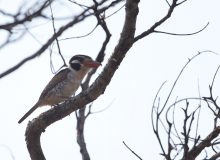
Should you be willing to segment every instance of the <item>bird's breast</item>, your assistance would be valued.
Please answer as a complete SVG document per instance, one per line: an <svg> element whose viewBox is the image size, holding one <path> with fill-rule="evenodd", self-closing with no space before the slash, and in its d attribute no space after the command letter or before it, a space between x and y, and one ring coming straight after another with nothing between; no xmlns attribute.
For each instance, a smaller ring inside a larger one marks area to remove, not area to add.
<svg viewBox="0 0 220 160"><path fill-rule="evenodd" d="M62 87L61 91L62 89L62 94L69 97L73 95L74 93L75 95L75 93L79 87L81 83L81 80L79 79L77 79L77 77L70 73L67 77L67 78L63 83L61 89Z"/></svg>

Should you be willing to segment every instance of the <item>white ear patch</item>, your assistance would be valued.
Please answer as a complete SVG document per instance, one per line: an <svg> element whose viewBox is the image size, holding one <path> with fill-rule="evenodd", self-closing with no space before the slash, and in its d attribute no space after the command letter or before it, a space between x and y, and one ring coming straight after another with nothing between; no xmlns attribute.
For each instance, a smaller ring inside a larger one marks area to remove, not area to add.
<svg viewBox="0 0 220 160"><path fill-rule="evenodd" d="M78 60L76 59L70 62L72 64L77 63L75 64L79 63L78 64L82 63Z"/></svg>

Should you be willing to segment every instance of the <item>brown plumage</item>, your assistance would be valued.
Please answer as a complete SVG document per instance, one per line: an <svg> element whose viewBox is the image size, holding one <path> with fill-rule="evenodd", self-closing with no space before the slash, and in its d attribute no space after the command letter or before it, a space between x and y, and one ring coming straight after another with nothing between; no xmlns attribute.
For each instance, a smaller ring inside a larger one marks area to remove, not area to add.
<svg viewBox="0 0 220 160"><path fill-rule="evenodd" d="M81 82L90 69L91 68L97 68L101 64L97 62L92 60L89 56L81 55L76 55L71 58L69 62L70 66L69 67L62 70L54 76L46 86L42 92L36 104L17 122L20 123L24 120L35 110L39 107L47 105L53 106L64 101L73 95L74 95L79 86L80 86Z"/></svg>

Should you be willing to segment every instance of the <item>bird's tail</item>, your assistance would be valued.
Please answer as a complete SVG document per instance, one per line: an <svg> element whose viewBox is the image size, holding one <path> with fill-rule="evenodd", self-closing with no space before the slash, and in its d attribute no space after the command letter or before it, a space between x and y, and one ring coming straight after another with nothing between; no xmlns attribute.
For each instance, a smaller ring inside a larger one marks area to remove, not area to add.
<svg viewBox="0 0 220 160"><path fill-rule="evenodd" d="M39 103L37 103L23 116L18 122L19 124L25 120L29 115L39 107Z"/></svg>

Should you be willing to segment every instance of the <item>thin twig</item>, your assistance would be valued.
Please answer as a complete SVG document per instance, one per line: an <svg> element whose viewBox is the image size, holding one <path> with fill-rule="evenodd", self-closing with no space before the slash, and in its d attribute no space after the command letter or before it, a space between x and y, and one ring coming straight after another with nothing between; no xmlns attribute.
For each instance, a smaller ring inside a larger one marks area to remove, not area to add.
<svg viewBox="0 0 220 160"><path fill-rule="evenodd" d="M18 15L22 14L20 13L20 9L19 12L13 17L15 18L14 22L9 23L5 24L0 24L0 29L5 29L3 30L11 31L14 27L27 22L31 22L31 20L35 18L42 17L44 18L42 14L42 13L48 6L53 0L47 1L47 0L37 9L39 10L34 11L32 14L26 15L21 19L17 19ZM30 9L31 8L27 9L27 13L29 9L30 10L32 9ZM35 5L37 5L36 3Z"/></svg>
<svg viewBox="0 0 220 160"><path fill-rule="evenodd" d="M158 109L158 108L160 104L159 103L157 107L154 105L156 104L156 101L160 92L162 89L162 88L166 82L167 81L163 82L159 89L158 90L154 99L152 108L151 113L151 121L154 133L156 136L158 140L158 141L163 153L164 156L165 154L165 150L163 146L159 135L158 128L158 121L161 120L159 116L158 118ZM154 111L155 111L156 113L156 125L154 122L154 117L153 115ZM157 111L156 111L155 110L155 108L156 107L156 108Z"/></svg>
<svg viewBox="0 0 220 160"><path fill-rule="evenodd" d="M165 108L165 106L166 106L171 95L180 77L185 69L190 63L191 61L200 55L206 53L215 53L213 52L207 51L203 51L201 52L197 52L199 53L195 55L189 59L188 60L187 62L182 68L175 81L174 80L174 84L173 84L171 89L163 106L159 114L161 114Z"/></svg>
<svg viewBox="0 0 220 160"><path fill-rule="evenodd" d="M86 11L87 12L86 10L84 11L74 18L73 20L61 27L60 28L56 33L57 34L53 34L43 46L33 54L25 58L18 63L12 67L5 71L0 74L0 78L4 77L9 74L13 72L22 66L22 65L31 60L42 54L54 41L58 36L59 36L65 31L69 28L73 26L74 24L78 23L88 17L92 15L90 14L85 15Z"/></svg>
<svg viewBox="0 0 220 160"><path fill-rule="evenodd" d="M74 36L60 39L58 40L60 41L72 39L83 38L88 36L92 34L98 26L98 23L91 31L83 35L78 36Z"/></svg>
<svg viewBox="0 0 220 160"><path fill-rule="evenodd" d="M31 55L25 58L19 62L15 65L6 70L1 73L0 74L0 78L4 77L13 72L19 68L24 64L29 61L41 55L56 39L57 38L63 34L61 33L63 33L69 28L80 22L93 15L93 13L89 13L87 12L91 9L86 9L84 10L76 16L72 18L72 20L59 28L57 32L50 37L44 44L41 48ZM115 0L108 5L103 7L100 7L97 11L99 14L103 13L110 8L115 6L117 4L121 2L123 0ZM103 0L99 3L102 4L107 1L106 0ZM1 25L0 27L1 29ZM106 43L105 41L104 43Z"/></svg>
<svg viewBox="0 0 220 160"><path fill-rule="evenodd" d="M159 33L171 35L178 36L188 36L195 35L203 31L208 27L209 23L209 21L203 28L195 32L189 33L174 33L162 31L154 30L155 33Z"/></svg>
<svg viewBox="0 0 220 160"><path fill-rule="evenodd" d="M199 121L200 119L201 108L202 104L201 103L201 99L199 101L199 105L198 109L199 107L198 112L196 126L195 137L194 146L197 145L198 142L200 138L200 136L198 136ZM199 80L198 83L198 88L199 98L201 98L200 87L199 84Z"/></svg>
<svg viewBox="0 0 220 160"><path fill-rule="evenodd" d="M134 38L134 42L135 42L141 39L154 32L156 28L162 24L168 19L170 18L173 12L177 5L177 1L179 0L173 0L171 5L170 6L168 11L166 15L158 21L155 23L147 30L138 35Z"/></svg>
<svg viewBox="0 0 220 160"><path fill-rule="evenodd" d="M135 152L123 141L123 143L128 150L132 152L131 153L135 155L139 160L142 160L142 158Z"/></svg>
<svg viewBox="0 0 220 160"><path fill-rule="evenodd" d="M90 7L83 4L77 2L73 0L67 0L70 2L84 9L87 8L87 9L90 8Z"/></svg>
<svg viewBox="0 0 220 160"><path fill-rule="evenodd" d="M170 7L171 6L168 0L165 0L168 6Z"/></svg>
<svg viewBox="0 0 220 160"><path fill-rule="evenodd" d="M119 12L121 9L125 7L125 5L124 3L121 7L109 15L104 17L106 18L104 19L107 19Z"/></svg>
<svg viewBox="0 0 220 160"><path fill-rule="evenodd" d="M114 101L113 99L111 102L111 103L102 109L97 111L92 111L94 112L91 111L92 105L89 105L89 110L87 114L86 115L86 119L89 115L93 114L100 113L105 111L111 107Z"/></svg>
<svg viewBox="0 0 220 160"><path fill-rule="evenodd" d="M56 35L55 40L57 45L58 51L59 54L63 62L64 66L68 66L67 65L63 56L61 52L60 46L59 43L58 38ZM51 4L48 6L50 6L50 10L51 14L52 23L54 34L56 34L55 24L54 19L53 12Z"/></svg>
<svg viewBox="0 0 220 160"><path fill-rule="evenodd" d="M188 0L184 0L181 2L177 3L177 7L178 6L186 2Z"/></svg>

